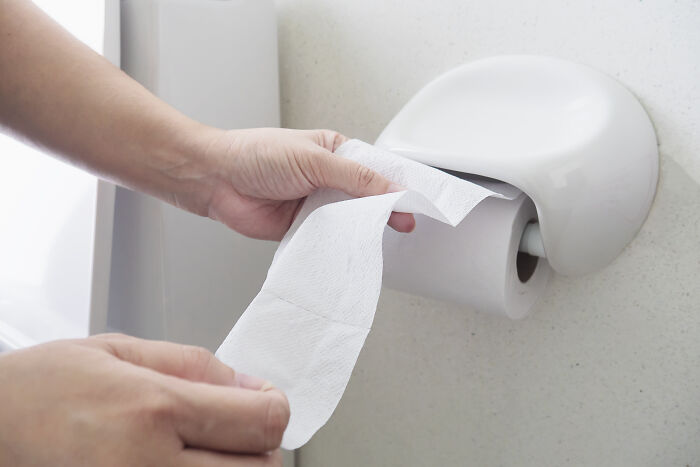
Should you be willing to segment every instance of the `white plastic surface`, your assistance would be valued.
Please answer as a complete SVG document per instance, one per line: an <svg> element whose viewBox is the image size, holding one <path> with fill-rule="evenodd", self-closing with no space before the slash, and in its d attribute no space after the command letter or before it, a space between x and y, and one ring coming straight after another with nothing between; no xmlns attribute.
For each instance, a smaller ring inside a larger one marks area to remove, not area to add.
<svg viewBox="0 0 700 467"><path fill-rule="evenodd" d="M144 337L165 339L216 348L261 286L276 244L248 239L218 223L183 211L150 197L117 187L115 206L114 233L107 328ZM191 117L208 124L223 128L279 126L279 107L276 27L273 2L268 0L205 1L201 0L127 0L121 2L122 68L158 96Z"/></svg>
<svg viewBox="0 0 700 467"><path fill-rule="evenodd" d="M635 235L644 221L654 196L658 174L658 154L655 134L649 118L635 97L615 80L586 66L554 58L535 56L499 56L463 65L435 79L416 94L392 120L377 140L378 146L437 167L489 177L510 183L528 194L536 204L546 257L556 271L565 275L579 275L601 268L613 260Z"/></svg>
<svg viewBox="0 0 700 467"><path fill-rule="evenodd" d="M531 222L524 228L519 247L519 251L527 253L533 256L537 256L542 258L546 257L543 243L542 242L541 234L539 224L535 222Z"/></svg>

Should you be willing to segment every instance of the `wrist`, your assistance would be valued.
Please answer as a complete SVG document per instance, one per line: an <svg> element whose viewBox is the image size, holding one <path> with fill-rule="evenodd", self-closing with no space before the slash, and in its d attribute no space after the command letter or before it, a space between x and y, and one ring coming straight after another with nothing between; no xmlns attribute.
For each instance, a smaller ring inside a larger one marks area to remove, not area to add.
<svg viewBox="0 0 700 467"><path fill-rule="evenodd" d="M222 167L223 163L220 156L221 152L217 147L226 131L192 121L175 132L167 145L162 146L165 154L158 169L159 177L163 184L159 197L176 206L203 216L208 216L208 207L214 192L224 179Z"/></svg>

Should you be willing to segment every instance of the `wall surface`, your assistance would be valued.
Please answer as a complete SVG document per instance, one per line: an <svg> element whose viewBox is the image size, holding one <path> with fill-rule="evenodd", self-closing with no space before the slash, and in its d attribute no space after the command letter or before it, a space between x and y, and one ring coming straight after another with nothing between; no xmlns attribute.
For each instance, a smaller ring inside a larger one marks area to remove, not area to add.
<svg viewBox="0 0 700 467"><path fill-rule="evenodd" d="M552 55L589 64L621 80L642 100L657 128L661 154L660 184L652 211L640 234L614 263L601 272L579 279L555 278L533 316L515 323L436 301L384 290L374 325L344 397L332 419L297 456L302 467L479 465L484 466L700 466L700 99L700 2L649 0L580 1L454 0L434 2L415 0L277 0L278 9L283 126L303 128L328 127L372 142L390 119L421 86L439 74L467 61L502 53L531 53Z"/></svg>

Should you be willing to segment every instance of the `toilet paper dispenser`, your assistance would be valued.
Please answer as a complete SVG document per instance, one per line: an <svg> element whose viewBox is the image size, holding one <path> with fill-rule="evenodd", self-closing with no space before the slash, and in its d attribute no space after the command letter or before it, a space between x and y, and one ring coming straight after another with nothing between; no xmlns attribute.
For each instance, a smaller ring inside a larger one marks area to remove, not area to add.
<svg viewBox="0 0 700 467"><path fill-rule="evenodd" d="M525 227L520 246L521 251L546 258L554 270L565 275L580 275L600 269L612 261L633 238L646 218L655 193L658 174L658 152L654 129L645 111L635 97L616 80L589 67L555 58L535 56L500 56L472 62L447 72L424 87L406 104L382 132L375 145L438 168L500 180L519 188L531 198L536 206L538 221Z"/></svg>

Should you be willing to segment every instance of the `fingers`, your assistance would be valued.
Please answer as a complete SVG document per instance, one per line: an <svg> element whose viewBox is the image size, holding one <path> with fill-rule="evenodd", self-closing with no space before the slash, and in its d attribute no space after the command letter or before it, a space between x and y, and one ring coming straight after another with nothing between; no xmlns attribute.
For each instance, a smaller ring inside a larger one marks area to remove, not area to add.
<svg viewBox="0 0 700 467"><path fill-rule="evenodd" d="M311 158L309 162L315 166L309 169L315 176L316 186L337 189L356 197L370 196L384 194L390 191L392 183L380 174L354 161L340 157L335 156L330 153L321 153Z"/></svg>
<svg viewBox="0 0 700 467"><path fill-rule="evenodd" d="M406 233L410 233L415 229L416 223L413 214L407 213L397 212L393 212L390 216L388 221L388 225L398 232Z"/></svg>
<svg viewBox="0 0 700 467"><path fill-rule="evenodd" d="M182 467L264 467L282 467L282 458L279 450L259 455L236 455L186 448L181 453L178 460L178 465Z"/></svg>
<svg viewBox="0 0 700 467"><path fill-rule="evenodd" d="M235 373L205 349L165 342L149 341L123 335L108 334L93 337L90 341L99 343L119 359L155 371L149 373L153 381L158 382L160 387L165 388L163 404L159 404L158 411L168 420L184 445L195 448L229 452L258 454L279 448L290 414L289 405L285 395L262 379Z"/></svg>
<svg viewBox="0 0 700 467"><path fill-rule="evenodd" d="M392 191L391 187L392 183L380 174L353 161L339 157L335 157L332 153L343 143L349 139L343 135L331 130L309 130L307 134L317 145L322 147L325 151L313 152L306 160L308 167L302 167L305 173L317 187L325 187L337 189L356 197L379 195Z"/></svg>
<svg viewBox="0 0 700 467"><path fill-rule="evenodd" d="M356 197L370 196L383 194L402 189L377 172L350 160L330 154L320 154L313 159L318 167L311 172L316 174L317 186L337 189ZM415 219L412 213L392 213L388 223L391 227L400 232L410 233L415 227Z"/></svg>
<svg viewBox="0 0 700 467"><path fill-rule="evenodd" d="M175 393L177 402L172 418L174 427L184 444L190 447L228 452L251 453L259 453L271 451L279 447L288 422L290 413L288 401L282 392L277 389L255 391L176 380L169 382L169 386Z"/></svg>
<svg viewBox="0 0 700 467"><path fill-rule="evenodd" d="M340 157L336 157L332 154L340 145L349 139L343 135L331 130L308 130L304 132L312 141L327 151L315 153L307 159L309 167L301 167L307 177L318 187L325 187L337 189L356 197L379 195L400 189L380 174L355 162ZM413 231L415 227L415 218L411 213L394 213L389 218L388 225L397 231L407 233Z"/></svg>
<svg viewBox="0 0 700 467"><path fill-rule="evenodd" d="M333 153L341 144L349 140L347 137L335 131L329 130L309 130L308 133L311 138L315 143Z"/></svg>
<svg viewBox="0 0 700 467"><path fill-rule="evenodd" d="M152 341L119 334L105 334L92 337L107 346L109 351L119 359L169 375L197 382L230 386L239 386L251 389L258 389L265 384L264 380L246 375L238 374L232 369L220 361L210 352L204 348L161 341Z"/></svg>

